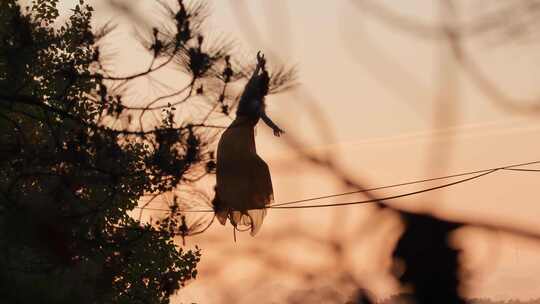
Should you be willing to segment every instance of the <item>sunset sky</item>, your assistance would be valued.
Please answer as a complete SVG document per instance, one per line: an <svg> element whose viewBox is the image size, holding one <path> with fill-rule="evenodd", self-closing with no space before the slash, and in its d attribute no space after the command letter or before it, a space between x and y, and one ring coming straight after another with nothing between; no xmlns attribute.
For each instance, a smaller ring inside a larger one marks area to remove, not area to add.
<svg viewBox="0 0 540 304"><path fill-rule="evenodd" d="M343 170L367 186L380 186L445 175L540 160L540 122L534 113L512 113L488 98L450 56L448 47L442 39L421 37L391 25L364 4L374 2L345 0L327 1L239 1L210 0L211 13L209 27L213 34L226 34L238 41L243 59L254 58L257 50L262 50L270 61L298 66L300 86L296 90L267 98L269 114L292 138L300 140L310 152L331 156ZM188 245L198 244L203 250L200 278L181 291L175 302L214 303L230 297L247 304L256 295L256 283L286 294L311 286L302 278L305 273L316 275L338 267L314 242L294 236L295 230L320 239L341 240L352 263L346 269L379 298L395 293L397 285L388 273L387 260L376 255L390 255L391 241L396 239L399 225L392 216L375 212L372 207L362 205L330 209L270 210L260 233L254 238L242 234L234 244L230 226L223 228L217 222L207 234L188 240ZM481 179L434 192L388 202L395 206L409 210L424 210L445 218L515 226L540 233L540 212L538 178L535 172L498 172ZM465 249L464 258L474 275L465 292L469 297L522 298L540 297L540 243L503 233L487 232L481 229L468 229L455 238ZM540 95L536 65L540 62L539 42L505 40L492 33L466 40L463 44L485 74L509 96L530 99ZM257 150L270 166L276 202L283 202L350 190L344 187L332 173L300 160L283 138L274 137L266 126L260 124L257 129ZM440 21L440 10L435 1L421 0L395 1L375 1L385 5L394 12L428 25ZM479 15L499 8L492 0L458 1L459 19L466 23ZM131 8L151 24L157 14L152 14L153 0L128 1ZM118 19L119 12L101 0L95 0L97 23ZM299 271L289 274L260 261L257 254L272 251L274 257ZM117 66L135 71L139 60L136 53L120 50L125 55ZM436 185L428 184L378 191L378 196L392 195ZM328 274L327 282L316 282L312 286L339 286L339 279ZM369 221L374 225L365 237L356 226ZM364 199L361 195L336 198L325 202L342 202ZM320 121L314 119L313 111L321 114L326 122L322 129ZM63 0L64 9L76 1ZM435 106L441 103L450 105L442 110ZM219 291L219 285L230 294ZM349 292L344 286L341 293Z"/></svg>

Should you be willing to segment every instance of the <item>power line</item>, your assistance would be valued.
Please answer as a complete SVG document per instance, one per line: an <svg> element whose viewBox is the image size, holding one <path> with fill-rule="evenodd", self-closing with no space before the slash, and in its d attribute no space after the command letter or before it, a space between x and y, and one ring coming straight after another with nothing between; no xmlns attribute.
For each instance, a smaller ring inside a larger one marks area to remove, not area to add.
<svg viewBox="0 0 540 304"><path fill-rule="evenodd" d="M534 169L520 169L508 168L503 170L512 171L529 172L540 172L540 170Z"/></svg>
<svg viewBox="0 0 540 304"><path fill-rule="evenodd" d="M278 209L293 209L314 208L331 207L353 205L371 203L385 201L418 194L435 190L447 187L473 180L495 172L501 169L494 169L477 175L472 177L449 183L429 188L407 193L403 194L385 197L377 199L372 199L361 201L342 203L325 204L317 205L288 206L270 206L267 208Z"/></svg>
<svg viewBox="0 0 540 304"><path fill-rule="evenodd" d="M534 172L538 172L540 170L526 169L514 169L512 168L523 166L536 164L540 163L540 161L533 161L535 162L530 162L513 165L506 166L473 171L462 173L433 178L424 179L401 183L384 186L377 187L346 192L335 194L322 196L299 200L276 204L271 205L271 207L276 207L294 204L304 202L322 199L342 196L372 191L385 189L409 185L433 181L447 179L456 177L465 176L487 172L493 170L529 171Z"/></svg>
<svg viewBox="0 0 540 304"><path fill-rule="evenodd" d="M352 191L310 198L269 205L265 208L272 209L293 209L316 208L353 205L371 203L387 200L390 200L422 193L437 190L476 179L495 172L504 170L509 171L534 172L540 172L540 170L530 169L523 169L515 168L529 165L540 164L540 161L530 162L510 165L455 174L440 177L418 180L390 185ZM416 191L410 192L403 194L385 197L378 199L372 199L352 202L315 205L289 206L288 205L311 201L360 193L397 187L433 181L446 179L463 176L476 174L475 176L449 183ZM198 210L194 209L188 210L177 209L179 213L188 212L198 213L211 212L215 211L211 209L202 209ZM154 211L164 211L171 212L171 209L149 208L136 206L135 208Z"/></svg>

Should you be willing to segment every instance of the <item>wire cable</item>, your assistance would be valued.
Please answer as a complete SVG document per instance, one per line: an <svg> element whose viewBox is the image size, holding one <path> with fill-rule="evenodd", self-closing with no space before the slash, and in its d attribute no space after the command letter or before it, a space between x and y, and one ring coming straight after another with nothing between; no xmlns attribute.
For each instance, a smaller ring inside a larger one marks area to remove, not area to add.
<svg viewBox="0 0 540 304"><path fill-rule="evenodd" d="M503 170L512 171L529 172L540 172L540 170L534 169L520 169L508 168Z"/></svg>
<svg viewBox="0 0 540 304"><path fill-rule="evenodd" d="M354 205L361 204L372 203L395 199L418 194L431 191L448 187L458 184L473 180L498 171L502 169L491 169L493 170L476 175L472 177L434 187L429 188L407 193L403 194L385 197L377 199L372 199L361 201L350 202L344 203L338 203L315 205L289 206L270 206L266 208L279 209L292 209L315 208L332 207Z"/></svg>
<svg viewBox="0 0 540 304"><path fill-rule="evenodd" d="M536 164L540 163L540 161L533 161L535 162L530 162L507 166L487 169L472 171L468 172L449 175L440 177L424 179L390 185L371 188L358 190L347 192L305 199L287 202L276 204L271 205L271 207L275 207L289 205L304 202L335 197L366 192L385 189L409 185L433 181L446 179L463 176L487 172L493 170L501 170L524 171L540 171L540 170L524 169L511 169L513 168L528 165Z"/></svg>
<svg viewBox="0 0 540 304"><path fill-rule="evenodd" d="M390 185L358 190L304 199L269 205L265 208L272 209L293 209L316 208L362 204L378 202L386 200L390 200L418 194L452 186L458 184L473 180L495 172L503 170L507 171L536 172L540 172L540 170L530 169L523 169L515 168L529 165L540 164L540 161L533 161L524 163L473 171L455 174L433 178L418 180ZM441 185L407 193L375 199L343 203L339 203L316 205L311 205L291 206L289 205L305 202L360 193L391 188L439 180L471 175L478 174L472 177ZM184 210L178 209L177 212L181 213L192 212L194 213L199 212L215 212L211 209L192 209ZM173 212L169 209L138 207L135 208L153 211L160 211Z"/></svg>

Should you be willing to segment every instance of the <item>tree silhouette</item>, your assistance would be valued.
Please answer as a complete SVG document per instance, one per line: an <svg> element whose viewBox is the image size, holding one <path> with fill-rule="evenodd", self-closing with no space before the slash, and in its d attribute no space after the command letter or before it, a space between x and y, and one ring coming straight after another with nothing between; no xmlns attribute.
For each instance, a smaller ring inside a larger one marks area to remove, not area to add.
<svg viewBox="0 0 540 304"><path fill-rule="evenodd" d="M466 303L459 293L459 284L460 280L458 255L459 251L451 247L448 242L451 233L462 226L462 224L442 220L426 215L401 212L401 216L405 224L405 229L394 249L394 259L402 263L403 273L397 273L398 278L405 286L412 285L416 303Z"/></svg>
<svg viewBox="0 0 540 304"><path fill-rule="evenodd" d="M208 41L200 28L206 15L204 4L197 2L186 5L180 0L175 7L161 6L166 17L162 26L152 28L138 38L152 59L146 71L117 77L107 65L106 47L100 44L116 28L109 24L95 31L91 25L93 9L81 0L64 24L58 20L57 0L38 0L23 10L15 0L0 2L0 210L0 283L3 301L21 303L167 303L170 296L189 280L196 278L200 250L184 250L175 244L174 237L190 235L190 228L203 225L196 221L190 226L183 211L194 200L193 196L173 201L169 214L158 221L142 223L128 214L144 198L175 192L181 186L188 187L215 169L212 141L220 128L206 124L213 115L227 116L236 99L233 84L244 80L253 67L233 60L230 54L231 45L224 40ZM143 101L143 106L135 106L136 98L125 92L137 85L137 81L169 65L174 65L190 78L183 89ZM203 117L180 120L176 115L177 107L195 107L196 99L205 99L213 106ZM271 76L271 92L277 92L289 87L293 72L279 67ZM153 123L147 113L160 118Z"/></svg>

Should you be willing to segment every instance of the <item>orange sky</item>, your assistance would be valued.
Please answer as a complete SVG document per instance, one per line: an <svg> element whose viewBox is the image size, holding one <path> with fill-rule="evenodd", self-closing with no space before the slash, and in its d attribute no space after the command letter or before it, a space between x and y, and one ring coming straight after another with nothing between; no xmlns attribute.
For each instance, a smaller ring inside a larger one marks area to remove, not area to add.
<svg viewBox="0 0 540 304"><path fill-rule="evenodd" d="M440 41L422 39L389 26L370 14L359 10L349 1L235 1L209 0L212 8L211 27L215 32L228 33L239 41L243 54L251 55L261 48L274 61L279 59L298 66L301 90L268 98L270 116L292 136L300 138L309 150L321 153L332 153L337 162L350 174L375 186L524 162L540 160L539 147L540 123L534 115L522 116L509 113L486 98L462 71L457 68L453 87L444 79L445 46ZM226 285L231 293L247 293L241 300L247 303L255 293L253 284L264 277L265 286L288 292L306 285L296 274L284 275L257 259L257 250L275 250L275 244L280 244L279 258L290 261L304 273L333 268L313 244L276 239L276 233L291 224L300 231L335 239L334 230L340 235L353 262L349 270L379 297L395 291L395 283L377 266L371 265L374 253L384 252L381 240L395 238L396 230L391 220L381 219L381 230L375 232L371 242L357 240L358 233L353 226L377 215L369 207L355 206L336 210L270 211L259 235L254 238L242 235L237 243L233 245L230 230L215 225L207 235L189 241L204 248L200 279L183 290L176 301L211 303L222 301L225 296L214 289L216 284ZM537 177L534 173L501 172L476 181L445 190L397 201L395 205L405 208L424 208L446 217L467 219L474 218L493 223L514 223L534 231L540 231ZM540 296L540 245L524 239L476 230L463 233L459 239L466 247L466 257L477 274L467 292L469 296L512 297L527 298ZM345 190L330 173L298 161L290 150L264 126L259 125L257 140L258 151L271 167L276 201L281 202ZM530 97L537 95L537 77L531 67L538 64L538 46L531 44L493 45L488 38L466 43L474 57L490 77L511 96ZM381 1L398 12L427 23L438 20L436 1L386 1ZM446 125L433 115L436 102L447 98L455 108L455 120ZM314 103L323 113L333 137L325 141L308 109ZM154 0L129 1L144 17L151 18L148 8ZM118 14L97 0L100 21ZM473 16L478 7L459 1L463 19ZM432 166L434 160L441 164L433 150L448 154L446 166ZM418 188L403 188L380 193L393 194ZM242 3L247 3L245 14L237 14ZM301 91L308 92L313 99L304 99ZM134 58L123 58L122 63L134 62ZM339 201L362 197L343 197ZM432 147L445 147L443 152ZM329 279L329 285L338 283Z"/></svg>

